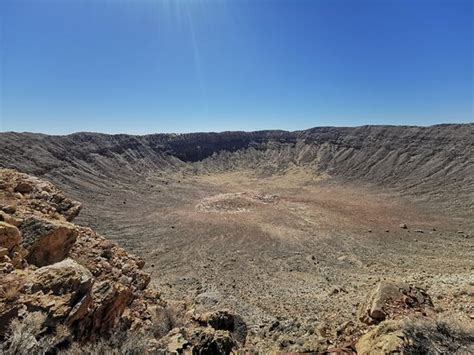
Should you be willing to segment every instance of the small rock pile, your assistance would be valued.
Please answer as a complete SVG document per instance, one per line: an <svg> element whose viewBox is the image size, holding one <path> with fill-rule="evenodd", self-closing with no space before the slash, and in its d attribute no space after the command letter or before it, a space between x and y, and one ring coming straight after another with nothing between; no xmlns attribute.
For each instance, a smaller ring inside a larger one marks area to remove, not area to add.
<svg viewBox="0 0 474 355"><path fill-rule="evenodd" d="M201 212L220 213L237 213L250 212L265 205L274 204L279 201L279 196L274 194L266 194L258 192L246 191L245 192L233 193L224 193L202 199L196 206L196 210Z"/></svg>

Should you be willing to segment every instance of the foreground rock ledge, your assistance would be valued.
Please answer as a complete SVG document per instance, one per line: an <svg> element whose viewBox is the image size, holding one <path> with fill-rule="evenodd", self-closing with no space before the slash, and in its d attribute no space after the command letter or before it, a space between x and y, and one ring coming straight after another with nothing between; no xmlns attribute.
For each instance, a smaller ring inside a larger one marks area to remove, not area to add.
<svg viewBox="0 0 474 355"><path fill-rule="evenodd" d="M126 352L132 348L134 353L152 353L179 348L186 351L227 353L243 346L245 339L241 332L236 333L232 326L222 330L222 324L215 321L216 317L209 316L209 322L203 321L201 316L194 314L189 304L177 309L174 304L163 300L157 290L149 287L150 276L142 270L145 261L132 255L88 228L70 223L81 209L80 203L70 200L51 184L30 176L10 170L0 170L0 353L12 354L29 353L54 353L60 351L100 353L111 351ZM233 314L224 313L229 324L234 324ZM171 323L170 318L177 319L177 324ZM181 343L176 345L178 335Z"/></svg>

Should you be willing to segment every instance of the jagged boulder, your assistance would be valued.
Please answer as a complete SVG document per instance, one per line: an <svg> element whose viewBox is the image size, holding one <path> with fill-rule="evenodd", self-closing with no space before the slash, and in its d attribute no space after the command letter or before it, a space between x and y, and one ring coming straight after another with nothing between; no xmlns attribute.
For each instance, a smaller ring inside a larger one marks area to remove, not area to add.
<svg viewBox="0 0 474 355"><path fill-rule="evenodd" d="M70 325L86 316L89 310L88 309L92 301L91 291L94 280L90 271L85 268L73 260L68 258L60 262L39 268L32 274L22 299L22 302L27 306L28 310L42 311L47 314L49 323L53 325L59 322Z"/></svg>
<svg viewBox="0 0 474 355"><path fill-rule="evenodd" d="M0 288L0 318L2 326L0 330L0 337L4 335L4 331L12 319L25 316L30 312L40 311L47 315L46 325L53 328L60 324L70 326L76 321L85 317L92 299L91 294L93 279L89 271L70 258L57 263L34 270L28 269L24 271L11 273L0 277L2 282Z"/></svg>
<svg viewBox="0 0 474 355"><path fill-rule="evenodd" d="M0 248L5 248L10 251L21 242L21 236L20 232L17 227L14 226L5 222L0 222Z"/></svg>
<svg viewBox="0 0 474 355"><path fill-rule="evenodd" d="M247 326L241 317L227 310L219 310L211 312L205 313L197 317L198 324L210 326L216 330L222 330L229 331L232 335L234 339L243 344L245 343L247 335Z"/></svg>
<svg viewBox="0 0 474 355"><path fill-rule="evenodd" d="M15 213L16 211L16 206L12 204L5 204L7 205L3 205L0 207L1 211L7 214L11 215Z"/></svg>
<svg viewBox="0 0 474 355"><path fill-rule="evenodd" d="M418 312L423 313L430 310L434 306L430 297L423 289L404 283L385 281L381 281L376 287L369 296L367 300L361 307L359 311L359 319L366 324L376 324L390 317L408 312Z"/></svg>
<svg viewBox="0 0 474 355"><path fill-rule="evenodd" d="M191 345L183 333L179 328L175 328L159 343L158 347L170 353L182 353L188 349L189 349Z"/></svg>
<svg viewBox="0 0 474 355"><path fill-rule="evenodd" d="M192 349L193 353L202 354L230 354L237 345L236 341L234 340L229 332L220 330L215 330L207 328L197 328L191 330L189 335L190 343L193 344Z"/></svg>
<svg viewBox="0 0 474 355"><path fill-rule="evenodd" d="M23 238L23 246L28 252L27 261L32 264L38 266L42 266L49 265L62 260L67 257L70 250L77 238L77 231L74 225L64 222L32 216L25 219L20 228Z"/></svg>
<svg viewBox="0 0 474 355"><path fill-rule="evenodd" d="M208 313L203 317L207 323L212 327L217 330L226 330L233 331L235 324L235 318L233 314L232 315L229 311L223 310Z"/></svg>
<svg viewBox="0 0 474 355"><path fill-rule="evenodd" d="M23 221L21 218L18 218L11 214L9 214L3 211L0 211L0 221L3 222L10 224L16 227L19 227Z"/></svg>
<svg viewBox="0 0 474 355"><path fill-rule="evenodd" d="M117 325L125 309L133 299L133 295L131 290L121 284L112 282L107 280L94 284L92 291L92 296L93 302L90 311L90 315L87 320L77 325L77 332L80 337L91 339L110 334Z"/></svg>
<svg viewBox="0 0 474 355"><path fill-rule="evenodd" d="M128 253L122 248L100 236L89 228L81 227L77 227L78 235L77 239L70 252L70 256L88 268L98 280L108 279L119 282L133 290L144 290L148 285L150 281L150 275L146 273L142 270L144 264L143 260Z"/></svg>
<svg viewBox="0 0 474 355"><path fill-rule="evenodd" d="M73 220L79 213L83 206L78 202L70 199L66 197L61 193L57 192L53 193L49 192L43 190L39 195L38 198L42 199L43 204L46 204L52 209L64 217L69 222Z"/></svg>
<svg viewBox="0 0 474 355"><path fill-rule="evenodd" d="M31 193L33 191L34 187L30 182L26 181L18 181L14 189L15 192L18 192L23 194L27 193Z"/></svg>

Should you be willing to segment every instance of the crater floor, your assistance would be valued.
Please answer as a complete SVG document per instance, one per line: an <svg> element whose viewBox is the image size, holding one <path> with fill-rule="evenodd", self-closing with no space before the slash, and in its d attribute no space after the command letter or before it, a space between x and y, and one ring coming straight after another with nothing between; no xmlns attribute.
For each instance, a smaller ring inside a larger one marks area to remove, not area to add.
<svg viewBox="0 0 474 355"><path fill-rule="evenodd" d="M301 169L290 169L284 173L263 177L250 170L204 174L190 174L182 172L151 172L127 181L91 182L74 191L86 206L78 221L92 226L133 252L145 258L148 271L167 297L176 299L191 298L203 308L228 307L240 313L256 333L276 320L303 322L314 329L322 323L333 329L354 318L358 305L376 282L384 278L414 282L427 288L439 305L462 318L474 312L473 300L474 282L472 275L474 254L469 221L464 217L444 213L438 206L361 185L342 184Z"/></svg>

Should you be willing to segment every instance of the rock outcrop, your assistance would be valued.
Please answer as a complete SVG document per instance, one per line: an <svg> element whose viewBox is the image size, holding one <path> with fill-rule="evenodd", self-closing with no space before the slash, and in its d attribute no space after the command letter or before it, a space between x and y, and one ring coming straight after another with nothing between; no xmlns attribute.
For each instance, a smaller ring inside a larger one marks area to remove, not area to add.
<svg viewBox="0 0 474 355"><path fill-rule="evenodd" d="M47 323L53 326L60 323L67 325L74 328L76 322L83 320L89 314L89 308L93 300L92 291L94 280L90 271L73 260L68 258L59 262L46 266L40 268L34 271L22 280L23 286L18 302L21 306L26 307L23 311L40 311L47 314Z"/></svg>
<svg viewBox="0 0 474 355"><path fill-rule="evenodd" d="M66 222L46 219L33 216L25 219L20 227L23 238L22 246L28 251L27 260L29 263L40 267L45 265L49 265L62 260L68 255L71 248L76 240L78 232L72 224Z"/></svg>
<svg viewBox="0 0 474 355"><path fill-rule="evenodd" d="M394 318L398 315L405 314L408 312L418 312L425 315L428 312L432 312L433 303L428 294L423 290L417 287L404 283L399 283L387 281L381 281L369 296L366 303L362 305L359 314L359 319L366 324L376 324L388 318Z"/></svg>
<svg viewBox="0 0 474 355"><path fill-rule="evenodd" d="M138 334L145 340L145 352L185 349L197 352L227 353L244 342L246 333L242 332L244 322L234 323L235 316L225 311L209 317L207 321L200 323L201 316L186 316L184 312L171 316L180 319L169 322L174 306L161 298L159 292L149 286L150 276L143 271L144 260L129 254L122 248L99 235L91 229L70 223L81 208L80 204L65 197L52 185L35 178L9 170L0 170L0 205L3 219L0 223L0 339L2 343L0 350L8 354L31 351L46 352L89 343L111 341L109 337L118 332ZM55 342L39 341L44 337L61 332L59 327L67 327L67 341ZM27 337L33 337L28 348L23 348L15 332L29 332ZM38 314L32 323L38 330L38 334L19 326L24 320L27 325L32 314ZM161 326L162 332L154 331Z"/></svg>
<svg viewBox="0 0 474 355"><path fill-rule="evenodd" d="M21 240L21 235L18 229L14 226L4 222L0 222L0 248L6 248L7 252L11 252L13 248L19 244Z"/></svg>
<svg viewBox="0 0 474 355"><path fill-rule="evenodd" d="M360 319L364 324L372 325L364 330L354 346L356 353L360 355L407 354L465 354L474 352L474 328L472 324L461 324L457 321L440 319L433 310L433 304L431 298L424 290L406 283L383 281L371 292L366 302L361 308Z"/></svg>

